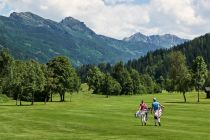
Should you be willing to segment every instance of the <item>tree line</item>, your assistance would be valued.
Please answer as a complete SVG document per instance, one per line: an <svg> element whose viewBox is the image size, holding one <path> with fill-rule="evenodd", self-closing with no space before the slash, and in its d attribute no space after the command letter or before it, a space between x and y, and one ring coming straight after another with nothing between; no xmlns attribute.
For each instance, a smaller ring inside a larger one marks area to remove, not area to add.
<svg viewBox="0 0 210 140"><path fill-rule="evenodd" d="M114 65L110 65L109 63L102 63L98 65L84 65L78 68L77 67L77 72L81 79L81 81L88 84L90 89L92 89L94 94L100 94L105 95L108 97L110 95L125 95L142 94L149 93L149 94L153 93L157 93L161 92L161 88L152 77L148 74L141 74L136 70L131 68L127 68L124 63L120 61Z"/></svg>
<svg viewBox="0 0 210 140"><path fill-rule="evenodd" d="M210 84L210 80L208 68L203 56L198 56L193 60L191 60L190 65L187 63L187 59L185 55L180 51L171 51L171 50L167 53L161 50L159 50L152 53L148 53L148 55L147 56L141 59L137 60L129 61L126 66L129 67L136 69L140 72L143 73L149 73L158 84L164 89L171 92L175 91L182 92L183 94L184 100L186 103L186 99L185 94L187 91L191 91L194 89L198 91L198 103L199 101L199 91L205 86L209 86ZM143 59L144 59L146 63L145 64L141 63Z"/></svg>
<svg viewBox="0 0 210 140"><path fill-rule="evenodd" d="M46 64L41 64L34 60L24 61L19 60L15 60L9 53L8 49L3 49L0 53L0 89L1 93L5 94L9 97L11 97L16 100L16 106L18 103L22 106L22 101L31 101L32 106L35 101L43 101L47 102L50 99L52 102L52 95L56 93L60 95L60 101L65 101L65 93L68 92L71 94L72 92L79 91L80 85L80 78L78 77L76 72L66 57L62 56L55 57Z"/></svg>
<svg viewBox="0 0 210 140"><path fill-rule="evenodd" d="M93 89L93 93L107 95L107 97L110 95L129 95L136 94L155 93L159 93L165 90L170 92L174 92L174 91L183 93L184 101L187 101L185 94L189 91L196 90L198 91L198 103L200 98L199 95L199 91L202 90L205 84L209 83L210 79L208 73L207 65L204 60L202 56L198 56L191 62L192 64L191 66L187 65L186 56L182 52L178 51L171 51L167 54L165 53L161 56L161 50L155 52L156 53L158 52L160 55L152 55L152 53L148 53L146 57L148 59L140 62L149 64L148 65L136 63L135 59L134 61L123 64L123 61L111 66L109 63L102 63L97 66L93 65L84 65L77 69L78 74L81 78L82 81L88 83L89 87ZM139 67L145 66L142 72L135 64L141 65Z"/></svg>

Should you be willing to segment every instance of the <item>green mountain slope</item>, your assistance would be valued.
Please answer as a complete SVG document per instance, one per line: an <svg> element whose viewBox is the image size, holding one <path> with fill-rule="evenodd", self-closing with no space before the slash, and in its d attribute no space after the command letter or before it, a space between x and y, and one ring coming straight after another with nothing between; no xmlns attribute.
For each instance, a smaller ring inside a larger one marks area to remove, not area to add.
<svg viewBox="0 0 210 140"><path fill-rule="evenodd" d="M71 17L67 17L60 22L56 22L48 19L45 19L39 16L29 12L19 13L14 12L8 17L0 16L0 47L4 47L9 48L13 56L17 59L34 59L40 62L46 62L53 57L59 55L63 55L69 57L74 65L88 64L105 62L114 63L121 60L126 61L145 55L148 51L155 50L163 47L163 46L141 41L139 42L135 42L122 40L118 40L97 34L87 27L84 23L77 20Z"/></svg>
<svg viewBox="0 0 210 140"><path fill-rule="evenodd" d="M148 73L153 76L157 79L161 76L165 75L166 74L168 69L167 67L168 66L164 64L164 61L168 61L165 59L167 55L168 54L173 51L181 51L186 57L186 59L188 66L192 66L192 63L194 59L198 56L202 56L207 64L208 65L208 69L210 69L210 34L206 34L206 35L196 38L194 40L186 42L185 43L174 47L170 49L160 49L153 52L149 52L148 54L143 57L129 61L128 62L126 65L128 66L126 67L131 67L138 70L139 72L144 73Z"/></svg>

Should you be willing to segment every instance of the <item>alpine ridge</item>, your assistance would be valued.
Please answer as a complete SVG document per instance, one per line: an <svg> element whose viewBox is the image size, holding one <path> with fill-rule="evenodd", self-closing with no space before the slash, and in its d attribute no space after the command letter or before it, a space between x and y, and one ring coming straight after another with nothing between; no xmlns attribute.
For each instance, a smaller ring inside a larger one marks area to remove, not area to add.
<svg viewBox="0 0 210 140"><path fill-rule="evenodd" d="M104 62L108 62L112 64L121 61L125 62L129 60L143 56L149 51L152 51L161 48L169 48L172 46L185 42L187 40L181 39L172 35L166 35L162 36L156 35L147 37L142 34L140 39L134 36L123 40L120 40L105 36L96 34L94 31L87 27L85 23L78 20L72 17L67 17L61 21L57 22L52 20L43 18L30 12L24 12L18 13L14 12L8 17L0 16L0 46L9 49L13 56L17 59L25 60L26 59L34 59L40 62L45 63L50 59L55 56L61 55L66 56L70 59L74 66L78 66L84 64L96 64Z"/></svg>

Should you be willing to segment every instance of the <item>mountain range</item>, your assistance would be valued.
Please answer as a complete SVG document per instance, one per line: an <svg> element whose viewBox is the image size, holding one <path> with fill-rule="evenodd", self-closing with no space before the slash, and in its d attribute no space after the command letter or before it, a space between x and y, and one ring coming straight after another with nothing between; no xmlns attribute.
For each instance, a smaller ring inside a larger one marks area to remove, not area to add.
<svg viewBox="0 0 210 140"><path fill-rule="evenodd" d="M9 17L0 16L0 47L8 48L13 56L17 59L25 60L28 59L34 59L40 62L45 63L50 59L55 56L61 55L69 57L73 65L77 66L83 64L97 64L103 62L108 62L112 64L118 61L126 61L143 56L149 51L152 51L161 48L169 48L175 45L181 44L187 41L186 39L182 39L174 35L167 34L163 35L158 35L146 36L140 33L135 34L122 40L120 40L105 36L97 34L92 30L85 25L85 23L78 20L72 17L67 17L60 22L58 22L48 19L43 18L30 12L22 12L20 13L12 12Z"/></svg>
<svg viewBox="0 0 210 140"><path fill-rule="evenodd" d="M168 34L160 35L153 35L147 36L141 33L137 33L129 37L123 39L124 41L131 42L136 42L134 43L143 42L149 44L154 44L158 46L161 46L163 48L170 48L177 45L181 44L186 41L188 41L183 39L182 39L178 37L175 35Z"/></svg>

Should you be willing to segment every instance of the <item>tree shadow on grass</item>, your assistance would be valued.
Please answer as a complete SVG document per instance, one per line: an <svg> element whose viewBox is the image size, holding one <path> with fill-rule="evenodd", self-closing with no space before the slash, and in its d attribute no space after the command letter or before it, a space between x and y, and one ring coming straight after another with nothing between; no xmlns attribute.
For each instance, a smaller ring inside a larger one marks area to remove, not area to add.
<svg viewBox="0 0 210 140"><path fill-rule="evenodd" d="M51 101L53 102L49 101L45 103L54 103L59 102L57 103L66 102L70 102L66 100L64 101Z"/></svg>
<svg viewBox="0 0 210 140"><path fill-rule="evenodd" d="M0 104L0 106L8 106L6 107L13 106L11 107L18 106L34 106L32 105L5 105L7 104L3 105L5 104Z"/></svg>
<svg viewBox="0 0 210 140"><path fill-rule="evenodd" d="M46 104L44 102L34 102L34 105L28 104L23 104L21 105L17 104L19 105L13 104L0 104L0 106L9 106L7 107L12 106L35 106L36 104L37 103L43 103L43 105L45 105L52 103L66 103L71 101L63 101L65 102L57 101L53 101L51 102L46 102ZM42 104L38 104L40 105Z"/></svg>
<svg viewBox="0 0 210 140"><path fill-rule="evenodd" d="M202 102L195 102L197 101L191 102L183 102L179 101L181 102L163 102L165 103L178 104L210 104L210 102L202 101L204 102L200 101Z"/></svg>
<svg viewBox="0 0 210 140"><path fill-rule="evenodd" d="M137 125L133 125L135 126L148 127L154 126L155 128L155 125L148 124L145 126L144 126L141 124L135 124Z"/></svg>
<svg viewBox="0 0 210 140"><path fill-rule="evenodd" d="M163 102L166 103L178 103L183 104L187 104L188 102L179 101L176 101L172 102Z"/></svg>
<svg viewBox="0 0 210 140"><path fill-rule="evenodd" d="M15 105L1 105L0 103L0 106L17 106Z"/></svg>

